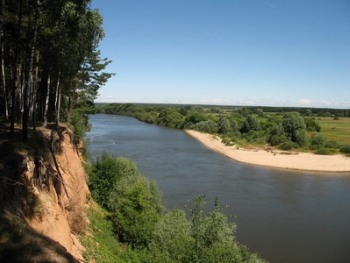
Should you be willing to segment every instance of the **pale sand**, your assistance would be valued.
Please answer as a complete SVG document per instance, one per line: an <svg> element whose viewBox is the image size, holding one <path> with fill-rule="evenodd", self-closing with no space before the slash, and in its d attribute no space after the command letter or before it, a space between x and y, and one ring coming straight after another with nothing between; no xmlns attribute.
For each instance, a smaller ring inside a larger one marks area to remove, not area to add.
<svg viewBox="0 0 350 263"><path fill-rule="evenodd" d="M240 162L257 165L279 168L286 169L327 172L350 172L350 158L340 154L334 155L318 155L310 153L287 152L285 151L275 150L271 151L260 149L246 149L238 148L235 146L227 146L222 143L219 137L211 134L207 134L192 130L186 130L185 132L199 141L209 148L228 157Z"/></svg>

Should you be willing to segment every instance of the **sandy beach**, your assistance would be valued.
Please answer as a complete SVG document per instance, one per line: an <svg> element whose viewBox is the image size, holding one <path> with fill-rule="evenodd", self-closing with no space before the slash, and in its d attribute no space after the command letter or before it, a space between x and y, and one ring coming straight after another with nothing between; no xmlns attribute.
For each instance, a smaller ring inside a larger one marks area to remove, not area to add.
<svg viewBox="0 0 350 263"><path fill-rule="evenodd" d="M350 172L350 158L340 154L334 155L318 155L310 153L287 152L278 150L250 149L237 148L236 146L227 146L222 143L219 137L211 134L207 134L192 130L186 130L185 132L199 141L209 148L228 157L240 162L257 165L279 168L286 169L327 172Z"/></svg>

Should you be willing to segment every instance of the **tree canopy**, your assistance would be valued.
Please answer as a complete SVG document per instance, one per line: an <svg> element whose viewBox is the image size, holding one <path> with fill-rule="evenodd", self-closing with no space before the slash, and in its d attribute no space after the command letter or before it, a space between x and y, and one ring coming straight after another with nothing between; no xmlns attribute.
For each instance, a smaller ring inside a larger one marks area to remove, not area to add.
<svg viewBox="0 0 350 263"><path fill-rule="evenodd" d="M0 0L0 59L1 63L0 80L0 116L10 124L10 131L12 135L16 125L20 126L24 140L28 139L28 127L35 127L39 121L45 127L49 121L57 123L61 120L70 120L74 108L91 106L98 93L98 89L105 83L112 74L103 71L110 62L107 58L101 58L98 45L104 36L102 25L103 19L97 10L91 9L89 0L77 0L73 1L63 0L54 1L50 0L20 0L16 1Z"/></svg>

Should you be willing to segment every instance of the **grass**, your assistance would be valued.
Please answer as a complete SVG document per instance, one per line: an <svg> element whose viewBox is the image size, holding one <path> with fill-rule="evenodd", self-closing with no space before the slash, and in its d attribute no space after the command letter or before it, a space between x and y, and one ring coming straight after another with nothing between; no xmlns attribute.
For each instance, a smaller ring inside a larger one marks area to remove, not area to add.
<svg viewBox="0 0 350 263"><path fill-rule="evenodd" d="M321 117L316 119L316 121L320 124L321 128L321 132L327 139L328 140L333 140L337 142L341 145L350 144L350 118L343 118L335 119L331 117Z"/></svg>
<svg viewBox="0 0 350 263"><path fill-rule="evenodd" d="M112 222L108 220L109 214L108 212L95 203L91 207L88 212L90 223L85 232L80 238L82 243L86 249L84 253L84 257L87 262L103 262L108 263L131 262L139 262L139 257L142 255L137 251L133 251L130 247L119 242L113 232Z"/></svg>
<svg viewBox="0 0 350 263"><path fill-rule="evenodd" d="M88 216L90 220L90 223L85 232L80 239L85 247L86 249L84 256L87 262L123 262L122 260L118 261L116 260L119 256L118 250L120 249L120 245L116 238L114 237L111 222L107 219L108 213L97 205L98 204L93 204L92 208L90 208L88 212Z"/></svg>
<svg viewBox="0 0 350 263"><path fill-rule="evenodd" d="M80 240L85 248L84 257L87 262L120 263L133 262L137 263L140 262L147 262L147 251L140 249L133 249L127 245L119 242L113 232L112 222L108 219L109 213L94 202L88 212L90 223L85 232L85 233L80 236Z"/></svg>

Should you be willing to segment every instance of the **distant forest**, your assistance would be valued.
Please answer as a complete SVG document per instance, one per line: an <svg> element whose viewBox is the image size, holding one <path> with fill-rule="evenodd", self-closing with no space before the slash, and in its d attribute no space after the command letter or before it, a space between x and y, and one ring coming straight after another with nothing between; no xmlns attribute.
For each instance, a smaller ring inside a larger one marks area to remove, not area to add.
<svg viewBox="0 0 350 263"><path fill-rule="evenodd" d="M216 109L220 111L223 110L241 110L254 112L260 109L266 112L274 113L293 112L297 112L304 116L312 115L320 117L350 117L350 109L321 108L305 107L285 107L279 106L281 107L273 106L251 106L229 105L217 105L185 104L147 103L95 103L95 105L100 107L103 106L116 104L141 106L150 107L162 106L173 107L198 108L211 109L215 110Z"/></svg>

